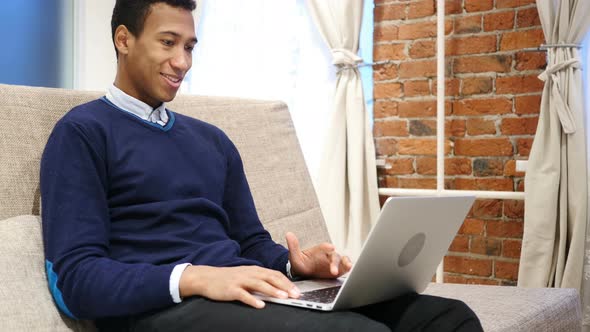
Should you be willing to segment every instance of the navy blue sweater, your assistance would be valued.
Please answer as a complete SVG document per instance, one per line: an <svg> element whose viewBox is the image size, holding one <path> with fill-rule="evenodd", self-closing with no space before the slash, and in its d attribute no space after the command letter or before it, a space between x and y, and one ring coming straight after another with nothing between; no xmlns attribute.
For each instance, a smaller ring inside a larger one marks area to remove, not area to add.
<svg viewBox="0 0 590 332"><path fill-rule="evenodd" d="M213 125L169 111L170 120L165 127L149 123L118 108L103 98L74 108L58 122L50 136L41 160L41 181L43 236L49 285L55 300L61 310L72 317L90 319L134 314L174 304L169 289L170 274L175 265L187 262L195 265L226 266L258 265L284 272L289 252L273 241L258 218L238 151L226 135Z"/></svg>

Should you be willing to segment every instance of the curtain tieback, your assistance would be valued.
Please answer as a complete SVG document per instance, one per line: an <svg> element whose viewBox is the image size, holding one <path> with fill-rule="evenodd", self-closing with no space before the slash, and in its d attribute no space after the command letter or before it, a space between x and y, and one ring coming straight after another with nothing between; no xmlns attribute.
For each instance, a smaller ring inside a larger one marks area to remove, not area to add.
<svg viewBox="0 0 590 332"><path fill-rule="evenodd" d="M353 52L349 50L345 49L332 49L333 64L338 68L337 74L344 70L352 69L356 69L359 64L363 62L363 59Z"/></svg>
<svg viewBox="0 0 590 332"><path fill-rule="evenodd" d="M571 110L570 109L563 94L558 73L569 68L580 69L581 65L579 59L573 58L547 67L545 71L541 73L538 77L542 81L546 82L550 80L553 83L551 89L551 103L556 110L564 133L568 134L572 134L576 131L576 127Z"/></svg>

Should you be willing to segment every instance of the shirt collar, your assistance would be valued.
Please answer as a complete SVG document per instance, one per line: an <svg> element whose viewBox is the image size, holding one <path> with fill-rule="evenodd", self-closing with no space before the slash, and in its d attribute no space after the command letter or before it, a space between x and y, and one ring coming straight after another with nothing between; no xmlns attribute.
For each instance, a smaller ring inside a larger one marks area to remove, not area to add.
<svg viewBox="0 0 590 332"><path fill-rule="evenodd" d="M133 114L147 121L158 124L162 126L166 125L169 119L168 115L165 108L165 103L162 103L159 107L153 108L149 105L127 94L113 84L106 91L106 98L115 105L121 109Z"/></svg>

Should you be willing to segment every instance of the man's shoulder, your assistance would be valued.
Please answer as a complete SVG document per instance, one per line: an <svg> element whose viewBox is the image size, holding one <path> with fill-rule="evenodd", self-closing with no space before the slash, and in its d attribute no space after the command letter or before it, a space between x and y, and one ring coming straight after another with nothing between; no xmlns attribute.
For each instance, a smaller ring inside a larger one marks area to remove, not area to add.
<svg viewBox="0 0 590 332"><path fill-rule="evenodd" d="M222 129L211 123L186 115L176 112L174 112L176 118L182 122L186 124L186 126L192 130L194 130L211 135L222 138L224 140L229 140L226 134Z"/></svg>
<svg viewBox="0 0 590 332"><path fill-rule="evenodd" d="M108 109L108 105L100 99L96 99L86 103L75 106L62 117L62 121L78 123L79 124L87 124L96 122L104 119L108 112L104 112L107 107Z"/></svg>

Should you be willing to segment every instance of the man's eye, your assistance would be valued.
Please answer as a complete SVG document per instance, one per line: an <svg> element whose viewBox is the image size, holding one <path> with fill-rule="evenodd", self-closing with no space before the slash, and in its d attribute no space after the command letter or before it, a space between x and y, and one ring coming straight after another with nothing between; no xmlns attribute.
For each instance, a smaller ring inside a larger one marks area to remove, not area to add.
<svg viewBox="0 0 590 332"><path fill-rule="evenodd" d="M169 40L164 40L160 41L166 46L171 46L175 43L173 41Z"/></svg>
<svg viewBox="0 0 590 332"><path fill-rule="evenodd" d="M186 51L191 52L194 50L194 46L186 46L185 49Z"/></svg>

